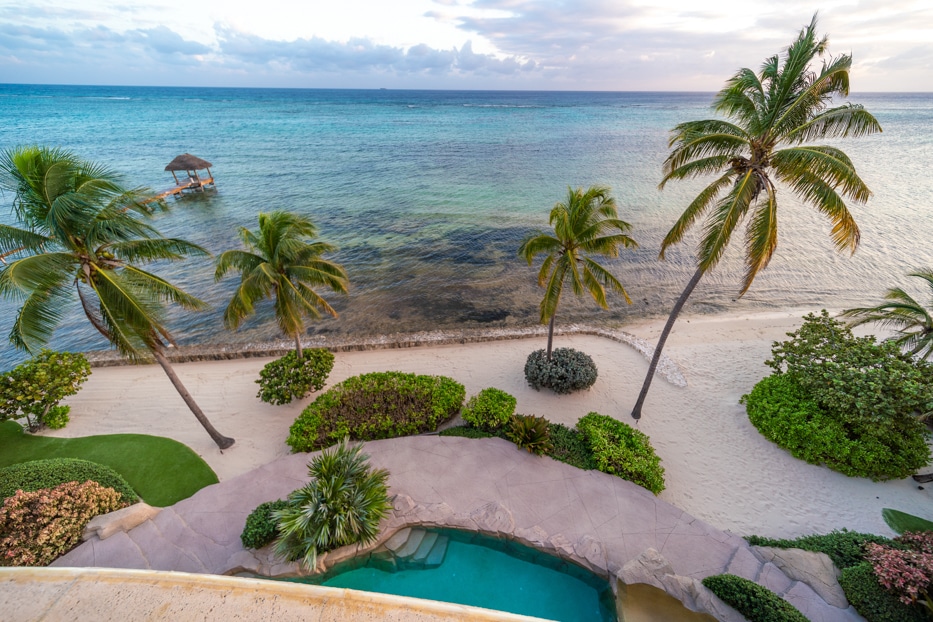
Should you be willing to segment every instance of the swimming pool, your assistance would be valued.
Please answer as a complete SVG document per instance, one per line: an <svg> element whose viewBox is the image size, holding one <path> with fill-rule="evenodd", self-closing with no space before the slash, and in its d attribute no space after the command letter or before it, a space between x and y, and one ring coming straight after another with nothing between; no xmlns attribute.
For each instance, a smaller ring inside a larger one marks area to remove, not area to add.
<svg viewBox="0 0 933 622"><path fill-rule="evenodd" d="M608 582L575 565L516 543L462 531L413 529L407 540L393 551L385 549L336 565L323 575L289 580L326 586L346 588L457 603L568 622L598 621L611 622L616 620L614 597Z"/></svg>

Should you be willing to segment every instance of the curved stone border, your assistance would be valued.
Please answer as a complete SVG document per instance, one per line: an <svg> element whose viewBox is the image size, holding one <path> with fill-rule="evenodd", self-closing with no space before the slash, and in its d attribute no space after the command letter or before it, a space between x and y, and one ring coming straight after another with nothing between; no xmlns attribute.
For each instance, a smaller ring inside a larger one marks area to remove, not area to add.
<svg viewBox="0 0 933 622"><path fill-rule="evenodd" d="M308 348L326 348L334 352L349 351L359 351L473 343L542 337L547 335L547 327L535 327L448 331L430 331L387 335L361 339L330 340L323 335L304 340L302 346ZM280 357L293 350L293 341L280 341L240 344L206 344L173 348L167 351L168 358L173 362L211 361L263 357ZM655 348L645 340L624 331L572 324L555 329L555 335L585 335L601 337L631 346L650 361ZM656 372L675 386L686 387L687 381L680 367L663 352ZM97 351L85 353L93 368L126 365L128 361L111 351Z"/></svg>

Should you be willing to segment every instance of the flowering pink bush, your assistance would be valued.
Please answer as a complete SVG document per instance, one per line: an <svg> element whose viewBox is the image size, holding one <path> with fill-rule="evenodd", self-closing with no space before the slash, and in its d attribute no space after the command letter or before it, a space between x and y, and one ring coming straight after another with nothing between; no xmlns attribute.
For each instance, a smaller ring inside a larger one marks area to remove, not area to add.
<svg viewBox="0 0 933 622"><path fill-rule="evenodd" d="M15 495L5 500L0 510L0 566L44 566L74 547L79 541L85 526L95 516L124 507L120 493L92 481L81 483L69 482L50 489L44 489L32 492L17 491Z"/></svg>
<svg viewBox="0 0 933 622"><path fill-rule="evenodd" d="M889 591L897 596L904 603L909 605L917 603L930 607L930 597L933 586L933 532L906 532L894 540L908 546L910 550L902 550L869 542L865 547L867 560L872 563L875 574L881 584Z"/></svg>

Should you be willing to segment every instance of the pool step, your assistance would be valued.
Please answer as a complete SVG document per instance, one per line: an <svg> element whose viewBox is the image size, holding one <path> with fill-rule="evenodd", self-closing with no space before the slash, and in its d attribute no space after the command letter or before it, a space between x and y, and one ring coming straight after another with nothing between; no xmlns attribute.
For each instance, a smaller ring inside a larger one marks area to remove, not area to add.
<svg viewBox="0 0 933 622"><path fill-rule="evenodd" d="M424 559L424 568L435 568L441 565L445 558L449 539L447 536L435 534L438 535L430 551Z"/></svg>
<svg viewBox="0 0 933 622"><path fill-rule="evenodd" d="M435 545L439 534L435 532L426 532L419 545L408 561L417 564L423 563Z"/></svg>

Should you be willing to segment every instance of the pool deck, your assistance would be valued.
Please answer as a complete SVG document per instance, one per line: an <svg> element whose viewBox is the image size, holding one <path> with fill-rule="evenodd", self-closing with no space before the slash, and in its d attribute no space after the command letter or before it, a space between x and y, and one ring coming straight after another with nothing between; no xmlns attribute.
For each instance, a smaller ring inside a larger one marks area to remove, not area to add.
<svg viewBox="0 0 933 622"><path fill-rule="evenodd" d="M784 597L814 622L835 622L861 619L852 607L840 608L828 603L807 583L791 578L749 546L741 537L716 529L661 500L639 486L607 474L581 470L545 457L535 456L504 440L427 436L367 442L364 451L371 456L371 465L389 470L390 495L394 495L394 510L383 524L381 542L404 527L415 525L461 528L511 538L578 563L611 580L655 585L682 601L691 609L706 612L721 620L743 620L698 582L706 576L728 572L754 580ZM271 575L295 574L295 565L274 562L265 550L257 552L244 549L239 538L248 514L260 503L281 498L307 482L308 454L294 454L202 490L125 533L121 531L102 541L95 536L55 562L52 566L128 568L222 575L249 572ZM324 558L328 565L355 552L343 549Z"/></svg>

